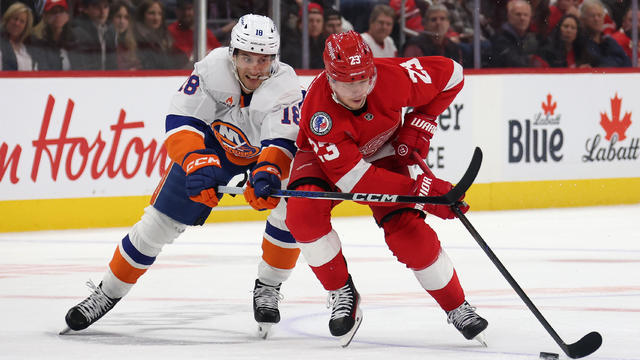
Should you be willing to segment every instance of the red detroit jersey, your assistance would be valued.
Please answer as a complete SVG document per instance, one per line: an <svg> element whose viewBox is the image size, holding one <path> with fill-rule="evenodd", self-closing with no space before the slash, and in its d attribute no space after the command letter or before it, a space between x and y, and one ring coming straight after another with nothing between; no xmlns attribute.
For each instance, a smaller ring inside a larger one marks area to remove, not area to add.
<svg viewBox="0 0 640 360"><path fill-rule="evenodd" d="M461 66L450 59L437 56L412 58L374 58L377 71L377 80L373 91L368 95L365 107L357 111L352 111L337 103L332 97L332 92L325 72L321 73L311 84L303 104L297 144L302 151L314 151L324 172L334 184L344 192L364 192L408 194L414 181L406 176L373 166L369 162L393 154L392 146L383 146L391 142L402 123L402 107L414 107L417 112L436 117L448 107L463 86L463 75Z"/></svg>

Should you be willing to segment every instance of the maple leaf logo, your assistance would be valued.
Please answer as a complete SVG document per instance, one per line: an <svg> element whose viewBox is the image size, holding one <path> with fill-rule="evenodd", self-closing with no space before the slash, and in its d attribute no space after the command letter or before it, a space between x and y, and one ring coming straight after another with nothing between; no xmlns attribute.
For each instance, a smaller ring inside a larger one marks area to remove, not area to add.
<svg viewBox="0 0 640 360"><path fill-rule="evenodd" d="M611 99L611 120L606 113L600 113L601 117L600 124L605 131L607 140L611 140L614 133L618 133L618 140L623 141L626 137L625 132L631 124L631 112L625 112L624 118L620 119L622 98L618 98L617 93L616 93L615 97Z"/></svg>
<svg viewBox="0 0 640 360"><path fill-rule="evenodd" d="M548 102L544 103L544 101L541 105L545 115L554 115L555 110L557 106L557 105L556 101L552 102L552 95L549 93L546 98Z"/></svg>

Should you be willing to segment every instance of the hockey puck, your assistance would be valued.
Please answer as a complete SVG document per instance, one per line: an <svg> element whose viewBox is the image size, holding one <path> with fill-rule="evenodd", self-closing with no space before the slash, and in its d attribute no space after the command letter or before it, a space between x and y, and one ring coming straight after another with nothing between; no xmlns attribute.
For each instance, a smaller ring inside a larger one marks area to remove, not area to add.
<svg viewBox="0 0 640 360"><path fill-rule="evenodd" d="M544 352L540 352L540 356L539 354L540 359L551 360L555 360L559 359L559 354L555 353Z"/></svg>

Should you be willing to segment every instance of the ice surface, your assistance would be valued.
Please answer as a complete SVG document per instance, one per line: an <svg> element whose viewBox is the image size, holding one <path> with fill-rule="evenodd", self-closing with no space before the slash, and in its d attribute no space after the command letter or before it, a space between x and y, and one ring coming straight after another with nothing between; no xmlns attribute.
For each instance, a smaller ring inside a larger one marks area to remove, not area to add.
<svg viewBox="0 0 640 360"><path fill-rule="evenodd" d="M326 294L301 257L290 279L283 285L282 320L267 340L258 338L251 307L251 292L257 271L263 222L216 224L188 229L174 244L166 246L156 262L133 289L109 314L85 331L59 337L66 310L90 294L84 283L89 279L99 282L118 240L129 230L125 228L0 234L0 359L299 359L310 360L385 359L537 359L541 351L563 354L457 219L446 221L429 218L454 263L469 300L490 323L487 333L488 349L465 339L447 322L444 314L420 287L411 272L397 262L385 245L382 233L370 218L335 218L334 225L341 237L349 268L362 298L364 321L350 346L344 350L329 334ZM563 339L571 343L591 331L599 331L604 339L602 347L588 359L640 359L640 205L623 206L468 213L469 219Z"/></svg>

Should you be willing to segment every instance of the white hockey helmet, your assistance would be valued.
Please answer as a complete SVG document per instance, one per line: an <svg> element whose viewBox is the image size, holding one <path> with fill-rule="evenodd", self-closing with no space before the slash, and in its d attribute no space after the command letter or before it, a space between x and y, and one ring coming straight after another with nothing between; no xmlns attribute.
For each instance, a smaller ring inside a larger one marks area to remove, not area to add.
<svg viewBox="0 0 640 360"><path fill-rule="evenodd" d="M278 69L280 38L277 28L274 23L269 17L253 14L242 15L232 30L229 47L229 55L233 63L233 56L236 49L261 54L274 55L270 71L271 75L275 74Z"/></svg>

